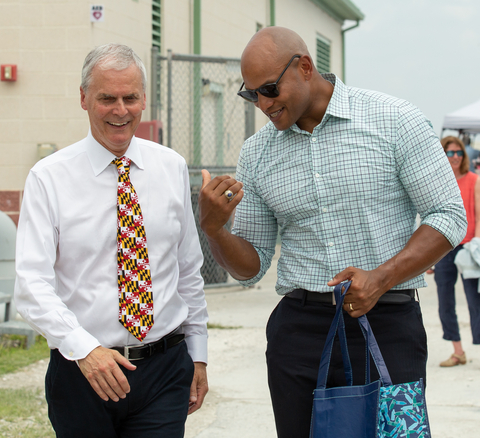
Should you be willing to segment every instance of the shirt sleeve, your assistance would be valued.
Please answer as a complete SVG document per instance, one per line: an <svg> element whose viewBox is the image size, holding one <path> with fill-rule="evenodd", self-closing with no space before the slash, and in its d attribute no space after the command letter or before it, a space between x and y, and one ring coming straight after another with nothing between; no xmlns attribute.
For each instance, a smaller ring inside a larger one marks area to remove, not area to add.
<svg viewBox="0 0 480 438"><path fill-rule="evenodd" d="M410 104L406 104L401 109L398 121L396 146L395 155L400 179L421 218L421 225L427 225L433 228L445 236L453 247L457 246L465 236L467 228L466 214L458 185L442 146L434 132L431 124L419 110Z"/></svg>
<svg viewBox="0 0 480 438"><path fill-rule="evenodd" d="M26 181L17 234L16 263L15 305L21 315L35 330L46 338L50 348L59 350L66 359L73 360L81 359L100 344L97 339L81 327L76 317L55 293L55 267L58 238L58 232L55 193L54 187L48 187L48 182L40 180L35 172L31 171Z"/></svg>
<svg viewBox="0 0 480 438"><path fill-rule="evenodd" d="M237 167L236 179L244 184L244 196L236 209L235 216L234 225L232 229L232 234L236 235L250 242L258 253L260 260L260 269L258 274L254 277L248 280L240 281L241 285L250 286L261 280L269 268L275 251L278 229L277 221L273 213L265 203L261 197L255 192L255 170L248 159L248 144L245 144L241 151Z"/></svg>
<svg viewBox="0 0 480 438"><path fill-rule="evenodd" d="M178 292L188 306L188 316L182 325L189 353L194 362L202 362L207 363L207 326L208 316L203 286L204 282L200 273L200 269L203 263L203 257L200 245L191 203L190 185L188 171L185 164L184 178L185 196L184 200L185 210L185 216L183 225L182 234L179 244L178 258L179 270Z"/></svg>

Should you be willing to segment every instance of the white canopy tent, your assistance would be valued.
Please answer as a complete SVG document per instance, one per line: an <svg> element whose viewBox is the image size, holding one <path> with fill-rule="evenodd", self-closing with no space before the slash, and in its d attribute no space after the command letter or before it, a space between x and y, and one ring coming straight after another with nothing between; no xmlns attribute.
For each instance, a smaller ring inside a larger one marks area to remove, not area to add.
<svg viewBox="0 0 480 438"><path fill-rule="evenodd" d="M476 102L458 110L446 115L444 119L443 130L455 130L460 132L458 133L466 133L475 134L480 133L480 101Z"/></svg>

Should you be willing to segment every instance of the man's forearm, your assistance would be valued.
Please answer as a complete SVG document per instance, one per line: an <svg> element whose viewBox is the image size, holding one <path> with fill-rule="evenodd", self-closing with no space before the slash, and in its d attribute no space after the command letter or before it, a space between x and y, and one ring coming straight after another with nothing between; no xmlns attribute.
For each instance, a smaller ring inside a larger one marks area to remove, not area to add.
<svg viewBox="0 0 480 438"><path fill-rule="evenodd" d="M450 242L446 239L444 235L427 225L421 225L412 236L403 250L391 259L382 265L378 267L375 271L382 276L385 282L385 291L395 286L419 275L423 273L440 260L452 249Z"/></svg>
<svg viewBox="0 0 480 438"><path fill-rule="evenodd" d="M206 236L208 240L212 253L217 263L230 273L236 280L247 280L257 275L260 270L260 260L257 252L251 243L243 239L228 232L226 229L222 228L215 236Z"/></svg>
<svg viewBox="0 0 480 438"><path fill-rule="evenodd" d="M371 310L381 296L391 288L423 273L442 258L453 248L447 239L439 232L427 225L422 225L412 236L403 250L395 256L374 270L367 271L354 267L349 267L345 269L328 282L328 286L334 286L345 280L351 280L352 284L345 298L344 308L353 317L358 317L365 314Z"/></svg>

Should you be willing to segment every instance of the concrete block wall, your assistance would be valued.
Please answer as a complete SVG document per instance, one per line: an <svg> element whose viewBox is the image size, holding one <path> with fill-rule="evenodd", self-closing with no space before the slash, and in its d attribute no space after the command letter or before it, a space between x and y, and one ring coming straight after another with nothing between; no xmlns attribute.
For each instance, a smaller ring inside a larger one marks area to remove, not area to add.
<svg viewBox="0 0 480 438"><path fill-rule="evenodd" d="M4 211L5 203L11 204L12 199L20 199L28 171L39 159L37 144L52 143L59 149L77 141L88 133L88 116L81 108L79 89L81 78L81 69L85 56L94 46L110 42L118 42L130 45L137 51L149 68L151 39L151 2L147 0L104 0L105 18L103 22L95 23L90 22L90 0L7 0L0 3L0 64L17 64L17 82L0 82L0 158L0 209ZM18 214L16 209L11 215Z"/></svg>
<svg viewBox="0 0 480 438"><path fill-rule="evenodd" d="M0 82L0 187L0 210L6 212L17 224L24 184L29 170L39 159L38 144L51 143L60 149L85 137L88 131L88 116L81 108L79 89L81 78L81 69L85 56L93 47L110 42L120 42L132 46L150 69L151 25L151 0L104 0L104 22L90 23L90 0L6 0L0 3L0 64L17 64L17 82Z"/></svg>

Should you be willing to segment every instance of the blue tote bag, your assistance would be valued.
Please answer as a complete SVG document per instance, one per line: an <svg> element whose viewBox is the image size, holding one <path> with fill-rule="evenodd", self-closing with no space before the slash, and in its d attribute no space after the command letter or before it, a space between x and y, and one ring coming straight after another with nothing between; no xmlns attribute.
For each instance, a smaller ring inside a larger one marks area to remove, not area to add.
<svg viewBox="0 0 480 438"><path fill-rule="evenodd" d="M327 336L320 363L317 384L314 394L310 438L427 438L431 437L425 401L423 381L392 385L390 376L366 316L357 318L366 341L366 381L364 385L353 385L352 369L348 352L342 308L345 294L350 286L350 282L335 286L336 313ZM347 387L326 388L328 371L336 332L340 342ZM370 355L372 356L380 377L376 382L370 382Z"/></svg>

